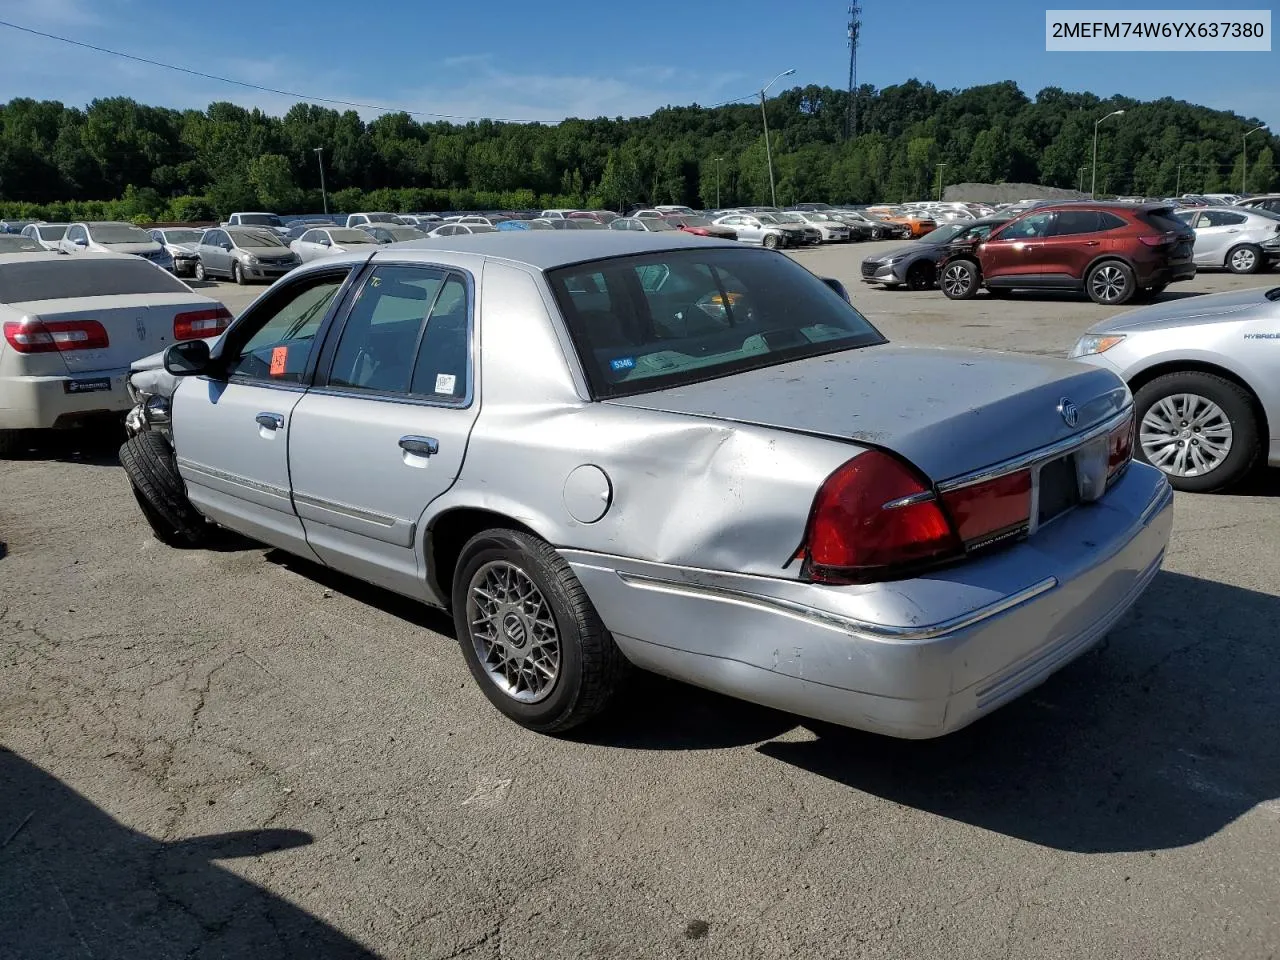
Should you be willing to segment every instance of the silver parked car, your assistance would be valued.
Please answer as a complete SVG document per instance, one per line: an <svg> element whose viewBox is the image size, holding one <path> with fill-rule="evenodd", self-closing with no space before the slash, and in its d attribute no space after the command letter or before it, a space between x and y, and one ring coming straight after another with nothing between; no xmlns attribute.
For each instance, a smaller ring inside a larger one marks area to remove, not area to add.
<svg viewBox="0 0 1280 960"><path fill-rule="evenodd" d="M957 729L1028 690L1099 641L1157 573L1170 533L1172 492L1160 471L1131 461L1132 397L1115 373L1051 358L891 345L851 304L839 283L820 280L785 255L682 233L516 231L414 243L316 262L288 276L247 309L219 340L171 346L163 364L176 381L167 440L147 429L128 440L120 455L156 534L172 542L202 543L212 522L451 612L463 654L484 694L509 717L539 731L567 730L604 708L629 663L783 710L901 737L932 737Z"/></svg>
<svg viewBox="0 0 1280 960"><path fill-rule="evenodd" d="M173 267L172 259L161 244L157 243L147 232L128 222L79 222L70 224L57 244L60 251L67 254L92 253L118 253L139 256L164 269L172 271Z"/></svg>
<svg viewBox="0 0 1280 960"><path fill-rule="evenodd" d="M218 276L226 277L241 285L253 280L272 280L280 277L301 264L301 259L279 236L275 231L264 227L231 227L209 229L204 232L196 248L198 258L195 268L195 279L202 281Z"/></svg>
<svg viewBox="0 0 1280 960"><path fill-rule="evenodd" d="M1178 209L1173 215L1193 228L1195 235L1193 258L1197 267L1223 267L1237 274L1257 273L1280 260L1280 215L1262 208L1252 209L1229 207Z"/></svg>
<svg viewBox="0 0 1280 960"><path fill-rule="evenodd" d="M290 244L290 248L300 259L303 263L344 253L369 250L379 242L370 234L364 230L356 228L333 227L331 228L314 228L304 233Z"/></svg>
<svg viewBox="0 0 1280 960"><path fill-rule="evenodd" d="M200 259L197 249L205 230L188 228L156 228L149 231L149 235L158 243L162 245L173 261L173 271L177 276L194 275Z"/></svg>
<svg viewBox="0 0 1280 960"><path fill-rule="evenodd" d="M65 234L68 224L62 223L32 223L22 228L21 235L33 241L43 249L50 252L61 252L59 244Z"/></svg>
<svg viewBox="0 0 1280 960"><path fill-rule="evenodd" d="M1280 287L1263 287L1156 304L1121 313L1092 327L1073 349L1070 355L1119 374L1132 387L1139 426L1137 457L1164 470L1176 489L1201 492L1217 491L1242 479L1259 461L1280 467Z"/></svg>
<svg viewBox="0 0 1280 960"><path fill-rule="evenodd" d="M712 222L718 225L728 227L734 230L738 242L772 248L792 246L800 243L800 237L793 231L785 228L770 218L767 222L762 216L751 213L739 212L719 217Z"/></svg>

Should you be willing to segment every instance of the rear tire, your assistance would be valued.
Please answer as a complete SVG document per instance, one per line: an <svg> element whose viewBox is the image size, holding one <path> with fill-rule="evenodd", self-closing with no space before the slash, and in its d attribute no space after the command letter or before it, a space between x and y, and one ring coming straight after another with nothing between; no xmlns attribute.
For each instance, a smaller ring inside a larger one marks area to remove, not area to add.
<svg viewBox="0 0 1280 960"><path fill-rule="evenodd" d="M1264 259L1259 248L1251 244L1244 244L1233 248L1228 252L1225 263L1228 270L1236 274L1253 274L1260 271L1264 263Z"/></svg>
<svg viewBox="0 0 1280 960"><path fill-rule="evenodd" d="M1123 305L1133 299L1137 291L1136 283L1132 269L1126 264L1116 259L1097 264L1088 271L1085 278L1085 288L1090 298L1096 303L1109 306Z"/></svg>
<svg viewBox="0 0 1280 960"><path fill-rule="evenodd" d="M1237 483L1249 473L1262 454L1254 398L1237 383L1213 374L1197 371L1187 371L1163 375L1146 384L1135 393L1134 402L1138 425L1135 457L1164 471L1171 485L1177 490L1206 493L1223 489ZM1187 475L1186 468L1197 469L1194 450L1198 450L1203 461L1214 456L1209 443L1226 450L1209 469ZM1193 399L1196 404L1196 416L1186 421L1191 430L1187 438L1178 444L1176 437L1183 425L1180 415Z"/></svg>
<svg viewBox="0 0 1280 960"><path fill-rule="evenodd" d="M496 708L518 724L542 733L560 732L582 724L604 710L630 668L567 562L548 543L521 531L498 528L477 534L462 548L452 586L452 610L459 644L473 677Z"/></svg>
<svg viewBox="0 0 1280 960"><path fill-rule="evenodd" d="M120 449L119 459L129 478L135 497L156 538L168 546L189 548L203 546L210 538L212 528L187 498L183 482L177 470L174 453L166 438L149 430L130 437Z"/></svg>
<svg viewBox="0 0 1280 960"><path fill-rule="evenodd" d="M953 300L962 300L974 298L980 285L978 266L970 260L956 260L944 266L940 282L944 295Z"/></svg>

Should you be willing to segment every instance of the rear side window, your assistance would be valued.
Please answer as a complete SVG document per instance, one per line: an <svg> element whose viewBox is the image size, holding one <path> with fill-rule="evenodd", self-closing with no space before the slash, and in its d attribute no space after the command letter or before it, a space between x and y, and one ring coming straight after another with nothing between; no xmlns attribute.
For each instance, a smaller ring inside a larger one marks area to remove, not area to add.
<svg viewBox="0 0 1280 960"><path fill-rule="evenodd" d="M1233 226L1243 224L1246 220L1246 216L1226 211L1205 211L1204 216L1207 226Z"/></svg>
<svg viewBox="0 0 1280 960"><path fill-rule="evenodd" d="M1053 236L1063 236L1097 232L1099 228L1099 213L1095 211L1083 211L1070 210L1057 212L1053 232Z"/></svg>
<svg viewBox="0 0 1280 960"><path fill-rule="evenodd" d="M0 303L17 303L36 300L158 293L191 294L191 289L172 275L140 258L127 259L83 257L65 257L54 260L0 264Z"/></svg>

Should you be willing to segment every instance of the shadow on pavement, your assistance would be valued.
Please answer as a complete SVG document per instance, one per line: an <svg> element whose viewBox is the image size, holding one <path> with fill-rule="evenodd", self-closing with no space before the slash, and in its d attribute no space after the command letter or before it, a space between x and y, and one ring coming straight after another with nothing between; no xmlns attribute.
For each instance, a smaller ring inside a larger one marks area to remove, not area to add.
<svg viewBox="0 0 1280 960"><path fill-rule="evenodd" d="M302 831L270 829L243 831L169 843L158 841L127 828L54 777L11 752L0 748L0 945L0 954L9 960L91 957L97 960L140 960L154 958L374 958L374 954L317 918L212 862L218 859L263 856L312 843L312 837Z"/></svg>
<svg viewBox="0 0 1280 960"><path fill-rule="evenodd" d="M111 418L90 426L64 430L22 431L22 450L0 461L57 461L109 466L118 465L117 451L126 438L122 421Z"/></svg>
<svg viewBox="0 0 1280 960"><path fill-rule="evenodd" d="M1280 798L1280 740L1275 733L1280 704L1280 598L1175 573L1162 573L1135 610L1113 631L1106 646L1071 666L1037 690L965 730L935 741L902 742L806 722L819 736L811 742L770 742L758 748L766 755L897 803L1041 845L1076 852L1113 852L1168 849L1203 841L1260 803Z"/></svg>

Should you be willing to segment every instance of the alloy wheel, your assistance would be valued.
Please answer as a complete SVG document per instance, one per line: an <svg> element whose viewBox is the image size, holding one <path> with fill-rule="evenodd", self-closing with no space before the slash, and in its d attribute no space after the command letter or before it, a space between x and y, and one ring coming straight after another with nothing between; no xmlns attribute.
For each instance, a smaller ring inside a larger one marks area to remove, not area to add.
<svg viewBox="0 0 1280 960"><path fill-rule="evenodd" d="M1257 255L1252 249L1246 248L1242 248L1234 251L1231 256L1229 266L1234 272L1241 273L1247 273L1252 272L1256 265L1257 259Z"/></svg>
<svg viewBox="0 0 1280 960"><path fill-rule="evenodd" d="M957 296L966 293L971 283L969 268L958 264L947 267L943 277L943 287L945 292L952 296Z"/></svg>
<svg viewBox="0 0 1280 960"><path fill-rule="evenodd" d="M1217 404L1204 397L1193 394L1182 393L1168 396L1156 401L1143 417L1138 439L1147 459L1152 465L1175 477L1189 477L1204 476L1219 467L1232 450L1233 430L1229 417Z"/></svg>
<svg viewBox="0 0 1280 960"><path fill-rule="evenodd" d="M1105 265L1096 270L1093 274L1091 280L1091 287L1096 299L1102 302L1108 303L1115 302L1122 298L1127 288L1127 280L1121 269L1114 265Z"/></svg>
<svg viewBox="0 0 1280 960"><path fill-rule="evenodd" d="M472 577L467 596L467 616L473 645L481 665L494 685L512 699L524 703L537 703L550 695L558 679L561 653L560 636L549 604L539 588L523 569L505 560L495 560L481 566Z"/></svg>

